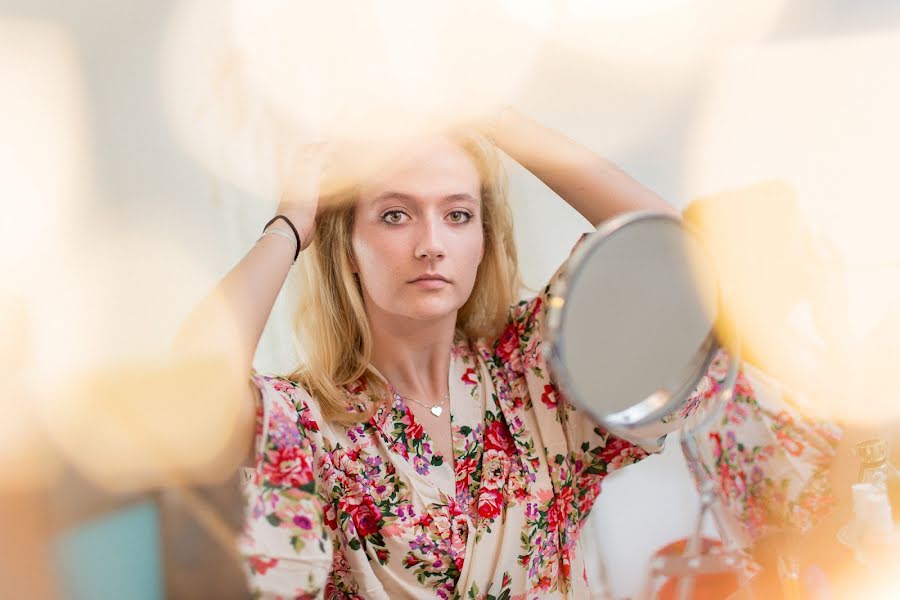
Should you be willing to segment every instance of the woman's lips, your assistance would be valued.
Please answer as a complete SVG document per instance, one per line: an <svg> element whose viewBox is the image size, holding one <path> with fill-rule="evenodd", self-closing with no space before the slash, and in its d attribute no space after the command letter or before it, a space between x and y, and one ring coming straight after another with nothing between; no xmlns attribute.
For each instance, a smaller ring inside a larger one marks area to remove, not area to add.
<svg viewBox="0 0 900 600"><path fill-rule="evenodd" d="M412 284L425 289L440 289L446 286L451 285L447 281L440 279L418 279L412 282Z"/></svg>

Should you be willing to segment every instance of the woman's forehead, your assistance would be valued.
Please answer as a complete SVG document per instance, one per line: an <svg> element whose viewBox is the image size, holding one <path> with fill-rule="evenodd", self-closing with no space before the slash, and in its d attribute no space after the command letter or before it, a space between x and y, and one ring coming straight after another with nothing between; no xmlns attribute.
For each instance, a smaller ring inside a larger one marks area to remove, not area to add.
<svg viewBox="0 0 900 600"><path fill-rule="evenodd" d="M360 183L360 201L372 202L391 194L408 196L414 199L445 198L451 196L469 196L477 200L480 196L481 178L474 160L459 146L444 138L429 138L406 145L400 152L395 153L396 158L385 162Z"/></svg>

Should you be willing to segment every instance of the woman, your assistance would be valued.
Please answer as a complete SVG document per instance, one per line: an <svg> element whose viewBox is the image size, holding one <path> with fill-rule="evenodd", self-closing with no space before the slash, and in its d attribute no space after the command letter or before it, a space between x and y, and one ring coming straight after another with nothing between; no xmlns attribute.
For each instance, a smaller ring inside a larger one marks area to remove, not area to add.
<svg viewBox="0 0 900 600"><path fill-rule="evenodd" d="M248 481L248 522L242 546L255 590L277 597L383 598L486 598L587 597L589 593L578 533L608 473L646 457L647 452L605 432L561 397L541 354L542 326L550 285L532 299L516 303L518 264L501 169L492 144L477 134L447 134L421 137L403 147L394 161L323 198L317 212L317 184L289 189L269 230L220 286L232 305L245 350L242 359L258 409L253 472ZM507 108L482 131L494 144L538 177L594 225L620 213L638 210L672 211L663 200L592 152ZM303 296L297 310L298 336L308 356L303 368L285 378L251 373L250 363L261 331L297 250L294 229L306 251L302 265ZM745 384L740 401L752 402L752 389ZM711 377L702 394L713 393L716 381Z"/></svg>

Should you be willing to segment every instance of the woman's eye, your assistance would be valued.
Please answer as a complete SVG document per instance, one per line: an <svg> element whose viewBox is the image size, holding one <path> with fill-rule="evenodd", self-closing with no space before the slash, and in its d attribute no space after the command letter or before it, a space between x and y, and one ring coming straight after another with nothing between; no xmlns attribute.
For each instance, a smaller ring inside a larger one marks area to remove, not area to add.
<svg viewBox="0 0 900 600"><path fill-rule="evenodd" d="M462 223L471 220L472 214L466 211L458 210L450 213L451 217L451 221L455 223Z"/></svg>
<svg viewBox="0 0 900 600"><path fill-rule="evenodd" d="M402 217L406 215L402 211L396 210L392 210L384 213L381 218L383 221L389 224L400 224Z"/></svg>

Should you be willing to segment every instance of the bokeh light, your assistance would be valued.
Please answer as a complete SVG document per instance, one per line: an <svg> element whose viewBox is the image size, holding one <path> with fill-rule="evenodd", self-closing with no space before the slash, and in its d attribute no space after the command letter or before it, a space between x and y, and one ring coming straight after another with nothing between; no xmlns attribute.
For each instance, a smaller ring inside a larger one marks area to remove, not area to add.
<svg viewBox="0 0 900 600"><path fill-rule="evenodd" d="M94 193L92 153L84 77L78 51L65 28L37 21L4 19L0 23L0 170L5 190L0 199L5 218L0 221L0 304L4 336L0 348L0 491L31 490L51 487L63 463L71 464L105 489L134 491L169 481L174 474L191 480L220 477L233 457L226 457L239 405L234 389L247 387L201 365L195 368L196 379L186 377L184 364L163 358L184 315L184 306L173 299L172 291L193 292L216 279L185 250L138 224L88 216ZM228 356L239 343L224 334L215 350ZM193 356L188 359L215 361L215 357ZM221 323L230 322L225 309Z"/></svg>
<svg viewBox="0 0 900 600"><path fill-rule="evenodd" d="M41 412L53 441L68 461L84 476L102 489L117 493L133 493L163 485L171 486L222 482L233 473L241 459L235 452L248 446L233 439L242 404L246 404L248 384L232 374L239 372L224 354L180 360L164 359L123 362L81 373L48 390L41 398Z"/></svg>
<svg viewBox="0 0 900 600"><path fill-rule="evenodd" d="M642 0L623 2L612 0L548 0L553 7L554 25L549 31L555 42L592 56L600 62L628 68L633 76L641 72L652 73L655 78L685 77L710 64L729 48L761 39L774 28L785 4L783 0L740 0L724 3L713 0Z"/></svg>
<svg viewBox="0 0 900 600"><path fill-rule="evenodd" d="M900 391L892 365L900 354L900 240L895 233L900 207L894 199L900 191L894 172L895 141L900 134L896 110L900 97L900 80L893 76L892 58L900 49L900 35L886 35L772 44L735 51L712 79L692 138L687 175L688 196L701 199L695 205L714 241L713 252L731 267L722 275L734 285L733 316L743 330L749 356L805 399L813 413L851 423L876 424L900 418Z"/></svg>
<svg viewBox="0 0 900 600"><path fill-rule="evenodd" d="M201 268L186 250L136 227L105 235L79 248L63 265L70 266L45 287L47 292L34 304L41 316L35 327L36 348L32 381L48 436L63 458L98 486L117 492L132 492L177 480L190 481L224 476L234 466L227 454L241 402L246 403L246 381L234 381L234 374L241 372L233 363L243 344L230 307L221 297L212 296L208 307L220 326L213 339L191 341L192 354L172 359L169 348L191 305L198 304L197 289L212 289L216 276ZM184 294L178 302L171 296L174 289Z"/></svg>
<svg viewBox="0 0 900 600"><path fill-rule="evenodd" d="M76 203L83 199L90 153L86 152L85 102L81 73L72 41L61 27L34 21L0 18L0 138L0 176L4 189L0 202L4 217L0 222L0 270L7 285L21 288L36 280L36 269L47 262L58 251L66 220L72 216Z"/></svg>
<svg viewBox="0 0 900 600"><path fill-rule="evenodd" d="M1 18L0 23L0 140L0 179L3 183L0 205L4 218L0 220L0 329L3 333L0 349L0 490L38 490L52 484L59 469L34 405L34 391L29 378L39 349L35 334L41 315L35 303L45 290L69 230L68 224L85 196L89 161L86 143L84 88L74 45L64 29L56 25L32 20Z"/></svg>
<svg viewBox="0 0 900 600"><path fill-rule="evenodd" d="M541 40L527 24L512 17L504 2L497 0L467 1L448 4L404 1L342 0L326 3L234 0L230 2L196 1L182 4L173 14L161 61L167 106L177 133L192 155L222 178L256 194L271 197L274 183L271 167L277 135L300 143L327 140L363 140L438 128L477 119L512 99L529 74ZM397 132L401 122L407 131Z"/></svg>
<svg viewBox="0 0 900 600"><path fill-rule="evenodd" d="M0 494L42 490L48 489L56 479L60 465L47 437L44 427L36 411L34 394L25 375L32 359L33 347L30 328L33 318L24 299L11 295L0 295L0 329L3 333L0 343Z"/></svg>

